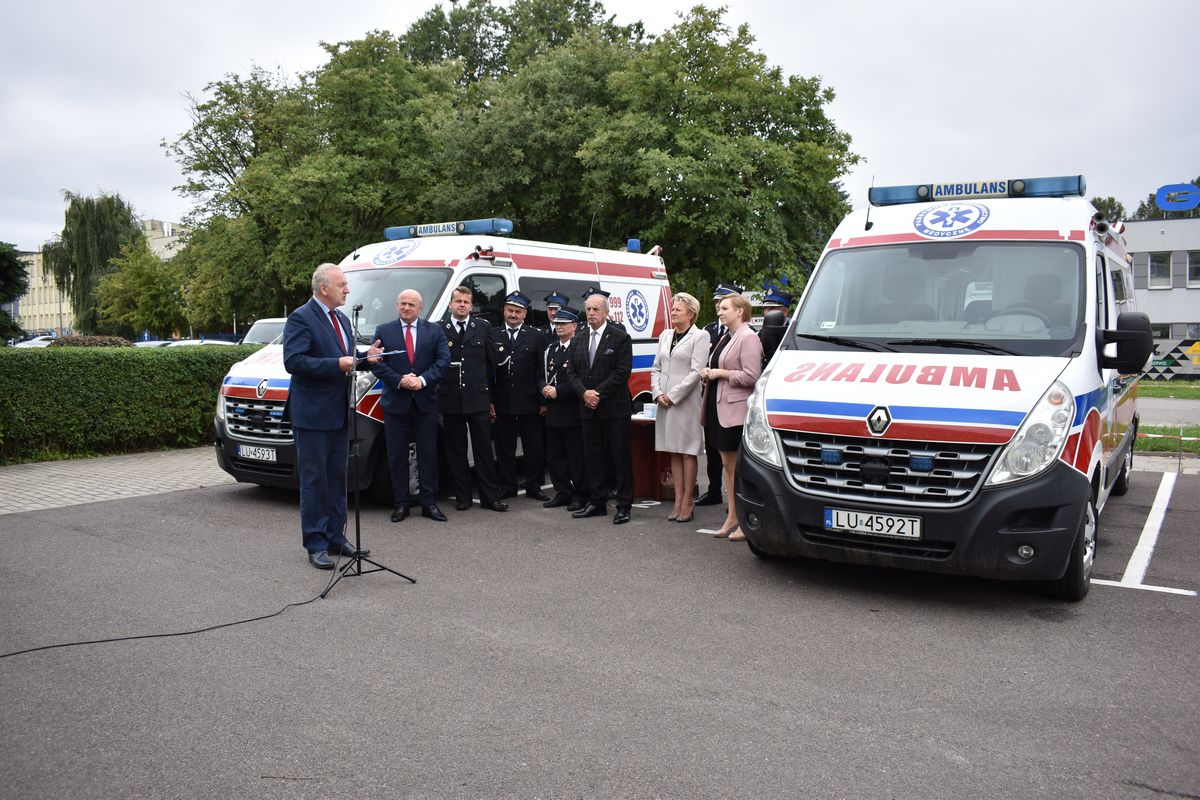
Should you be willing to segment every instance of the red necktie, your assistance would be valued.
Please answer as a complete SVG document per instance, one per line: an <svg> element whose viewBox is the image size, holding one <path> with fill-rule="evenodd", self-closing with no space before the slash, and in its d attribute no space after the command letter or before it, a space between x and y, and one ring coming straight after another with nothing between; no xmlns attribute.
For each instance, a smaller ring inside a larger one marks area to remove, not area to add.
<svg viewBox="0 0 1200 800"><path fill-rule="evenodd" d="M330 309L329 314L334 330L336 339L344 354L346 349L341 329L334 310Z"/></svg>
<svg viewBox="0 0 1200 800"><path fill-rule="evenodd" d="M414 353L414 344L412 334L412 326L410 324L405 326L405 345L410 366L415 362Z"/></svg>

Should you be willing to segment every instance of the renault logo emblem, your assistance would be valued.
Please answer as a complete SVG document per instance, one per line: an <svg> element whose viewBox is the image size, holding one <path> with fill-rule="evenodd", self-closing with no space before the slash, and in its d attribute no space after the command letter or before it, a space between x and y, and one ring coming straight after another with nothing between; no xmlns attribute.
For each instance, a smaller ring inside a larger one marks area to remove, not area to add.
<svg viewBox="0 0 1200 800"><path fill-rule="evenodd" d="M881 406L876 406L868 415L866 419L868 428L872 434L879 436L883 435L890 425L892 418L887 407Z"/></svg>
<svg viewBox="0 0 1200 800"><path fill-rule="evenodd" d="M264 378L259 383L256 388L256 394L259 399L263 398L267 390L268 386L268 379Z"/></svg>

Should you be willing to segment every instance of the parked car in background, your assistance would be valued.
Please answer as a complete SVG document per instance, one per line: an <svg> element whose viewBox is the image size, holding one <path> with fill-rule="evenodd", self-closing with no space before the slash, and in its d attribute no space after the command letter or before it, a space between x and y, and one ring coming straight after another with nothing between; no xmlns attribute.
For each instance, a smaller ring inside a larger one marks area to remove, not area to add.
<svg viewBox="0 0 1200 800"><path fill-rule="evenodd" d="M143 340L134 342L134 347L155 348L164 347L172 344L172 340Z"/></svg>
<svg viewBox="0 0 1200 800"><path fill-rule="evenodd" d="M186 346L204 346L211 345L230 346L235 343L229 341L216 339L183 339L181 340L167 342L165 346L169 347Z"/></svg>
<svg viewBox="0 0 1200 800"><path fill-rule="evenodd" d="M242 344L269 344L276 340L282 333L286 322L286 317L278 318L263 318L254 322L241 341Z"/></svg>
<svg viewBox="0 0 1200 800"><path fill-rule="evenodd" d="M46 347L58 337L46 335L40 335L17 343L13 346L21 348Z"/></svg>

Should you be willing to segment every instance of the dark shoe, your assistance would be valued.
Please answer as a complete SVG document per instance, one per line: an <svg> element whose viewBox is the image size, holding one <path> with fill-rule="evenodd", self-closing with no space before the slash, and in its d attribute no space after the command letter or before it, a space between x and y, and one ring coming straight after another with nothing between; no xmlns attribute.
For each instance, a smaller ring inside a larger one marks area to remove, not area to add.
<svg viewBox="0 0 1200 800"><path fill-rule="evenodd" d="M561 494L556 494L554 498L550 499L543 503L543 507L548 508L555 508L570 505L570 498Z"/></svg>
<svg viewBox="0 0 1200 800"><path fill-rule="evenodd" d="M607 506L593 503L589 503L581 509L571 514L573 518L583 518L603 516L607 516Z"/></svg>
<svg viewBox="0 0 1200 800"><path fill-rule="evenodd" d="M527 490L525 496L529 499L540 501L547 501L550 499L540 488L531 491Z"/></svg>
<svg viewBox="0 0 1200 800"><path fill-rule="evenodd" d="M492 501L494 502L487 503L481 502L481 507L490 510L498 512L506 512L508 509L508 505L500 501Z"/></svg>
<svg viewBox="0 0 1200 800"><path fill-rule="evenodd" d="M456 510L460 511L464 511L469 510L472 506L472 502L468 500L466 501L456 501L455 506Z"/></svg>
<svg viewBox="0 0 1200 800"><path fill-rule="evenodd" d="M580 500L575 500L570 503L567 507L567 511L572 513L584 508L587 502Z"/></svg>
<svg viewBox="0 0 1200 800"><path fill-rule="evenodd" d="M316 568L326 570L332 569L336 566L334 561L327 552L320 551L315 552L309 552L308 559L311 565Z"/></svg>
<svg viewBox="0 0 1200 800"><path fill-rule="evenodd" d="M693 511L686 516L687 517L681 516L676 518L675 521L679 523L688 523L693 521L694 517L694 509Z"/></svg>
<svg viewBox="0 0 1200 800"><path fill-rule="evenodd" d="M356 549L352 544L346 542L339 545L332 545L327 549L327 553L331 556L343 556L347 557L360 556L368 556L371 552L369 548Z"/></svg>
<svg viewBox="0 0 1200 800"><path fill-rule="evenodd" d="M714 492L710 490L702 495L695 501L694 505L699 506L717 505L722 503L723 501L722 495L718 492Z"/></svg>
<svg viewBox="0 0 1200 800"><path fill-rule="evenodd" d="M630 521L631 516L630 509L618 509L613 518L613 524L617 525L626 523L626 522Z"/></svg>
<svg viewBox="0 0 1200 800"><path fill-rule="evenodd" d="M393 523L397 523L406 519L409 515L409 507L403 506L395 509L392 513L390 518Z"/></svg>
<svg viewBox="0 0 1200 800"><path fill-rule="evenodd" d="M422 507L422 516L438 522L447 522L447 517L440 510L436 504L427 505Z"/></svg>

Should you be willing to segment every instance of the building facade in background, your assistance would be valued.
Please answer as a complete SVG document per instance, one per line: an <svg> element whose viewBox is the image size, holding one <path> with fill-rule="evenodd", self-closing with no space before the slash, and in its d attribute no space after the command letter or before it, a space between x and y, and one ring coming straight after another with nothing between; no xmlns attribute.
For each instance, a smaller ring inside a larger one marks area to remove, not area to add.
<svg viewBox="0 0 1200 800"><path fill-rule="evenodd" d="M1128 251L1134 259L1135 298L1138 310L1149 314L1156 346L1155 355L1147 376L1162 379L1200 379L1200 218L1125 222L1125 237Z"/></svg>
<svg viewBox="0 0 1200 800"><path fill-rule="evenodd" d="M9 305L10 315L29 335L53 334L62 336L73 334L74 315L69 298L61 291L53 276L45 267L42 252L20 252L20 259L26 264L29 281L29 291ZM161 259L168 260L176 253L180 244L180 239L186 228L176 223L147 219L141 221L141 229L152 252Z"/></svg>

